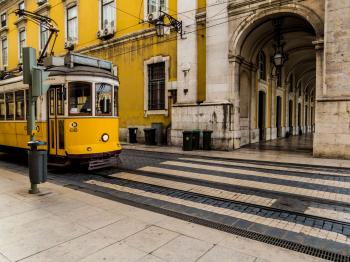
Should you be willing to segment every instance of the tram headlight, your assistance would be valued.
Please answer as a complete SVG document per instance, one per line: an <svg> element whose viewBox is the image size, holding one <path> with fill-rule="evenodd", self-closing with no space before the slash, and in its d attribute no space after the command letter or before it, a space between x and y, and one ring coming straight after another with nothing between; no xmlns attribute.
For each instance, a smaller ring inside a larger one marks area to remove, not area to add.
<svg viewBox="0 0 350 262"><path fill-rule="evenodd" d="M107 142L109 139L109 135L105 133L105 135L104 133L101 137L101 139L103 142Z"/></svg>

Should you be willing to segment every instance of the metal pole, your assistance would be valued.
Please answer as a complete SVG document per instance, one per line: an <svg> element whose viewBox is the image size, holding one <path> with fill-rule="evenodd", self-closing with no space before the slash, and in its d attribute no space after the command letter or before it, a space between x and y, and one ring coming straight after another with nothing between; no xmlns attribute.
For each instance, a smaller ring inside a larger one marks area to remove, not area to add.
<svg viewBox="0 0 350 262"><path fill-rule="evenodd" d="M36 141L35 132L36 132L35 113L36 98L32 96L32 85L29 85L29 111L28 109L29 115L27 119L28 131L28 132L30 136L30 142L32 142ZM31 187L29 191L30 194L36 194L40 192L38 188L38 184L35 184L31 182ZM37 149L37 147L35 146L31 146L31 151L36 151ZM30 162L29 165L31 164Z"/></svg>

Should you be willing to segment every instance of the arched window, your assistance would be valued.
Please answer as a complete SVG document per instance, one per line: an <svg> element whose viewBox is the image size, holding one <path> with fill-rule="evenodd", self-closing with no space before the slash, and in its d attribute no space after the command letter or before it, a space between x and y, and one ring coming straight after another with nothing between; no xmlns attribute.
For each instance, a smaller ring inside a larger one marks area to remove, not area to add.
<svg viewBox="0 0 350 262"><path fill-rule="evenodd" d="M266 56L263 50L260 50L258 55L258 59L259 75L259 79L264 80L266 80Z"/></svg>

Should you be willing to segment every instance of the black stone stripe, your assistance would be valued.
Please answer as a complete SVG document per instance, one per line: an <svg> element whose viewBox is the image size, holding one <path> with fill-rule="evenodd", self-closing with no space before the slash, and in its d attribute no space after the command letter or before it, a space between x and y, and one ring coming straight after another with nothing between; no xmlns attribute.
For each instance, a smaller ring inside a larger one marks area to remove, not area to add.
<svg viewBox="0 0 350 262"><path fill-rule="evenodd" d="M302 188L310 190L328 192L342 194L346 195L350 195L350 188L346 188L330 186L316 184L298 181L292 180L282 179L263 177L256 175L248 175L237 173L230 173L221 171L209 170L204 167L200 168L181 166L163 164L159 167L166 169L188 172L208 175L213 176L238 179L248 181L252 181L259 182L268 183L272 185L283 185L298 188Z"/></svg>

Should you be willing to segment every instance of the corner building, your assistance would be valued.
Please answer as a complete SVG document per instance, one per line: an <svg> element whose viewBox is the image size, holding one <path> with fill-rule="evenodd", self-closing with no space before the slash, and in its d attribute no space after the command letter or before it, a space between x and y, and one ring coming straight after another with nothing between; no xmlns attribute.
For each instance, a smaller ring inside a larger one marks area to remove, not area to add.
<svg viewBox="0 0 350 262"><path fill-rule="evenodd" d="M64 0L1 0L0 8L1 71L17 72L21 64L21 46L31 46L41 50L49 32L28 20L16 17L12 11L21 8L51 17L57 22L60 32L53 50L56 55L64 55L68 48L80 53L95 56L112 61L115 65L121 86L119 93L120 136L122 140L128 140L128 127L138 127L138 139L141 143L144 137L143 129L159 122L164 126L164 139L174 145L182 145L182 131L196 129L213 131L213 149L234 150L250 144L303 134L313 135L313 154L317 157L350 158L350 29L350 2L337 0L231 0L224 1L210 0ZM183 23L183 37L169 29L164 37L157 37L154 24L145 22L151 15L157 20L159 7Z"/></svg>
<svg viewBox="0 0 350 262"><path fill-rule="evenodd" d="M179 16L186 24L193 20L197 21L195 30L200 31L200 26L205 26L205 33L187 37L178 41L178 97L172 111L172 142L180 146L182 137L181 130L192 129L213 130L213 148L228 150L236 149L248 144L295 135L313 133L313 154L317 157L350 158L350 88L349 84L350 62L350 32L348 26L350 22L350 1L319 0L287 1L268 0L236 0L222 1L206 0L202 9L193 1L178 1ZM204 101L199 95L205 93ZM205 77L202 81L195 76ZM191 12L195 8L198 12Z"/></svg>

